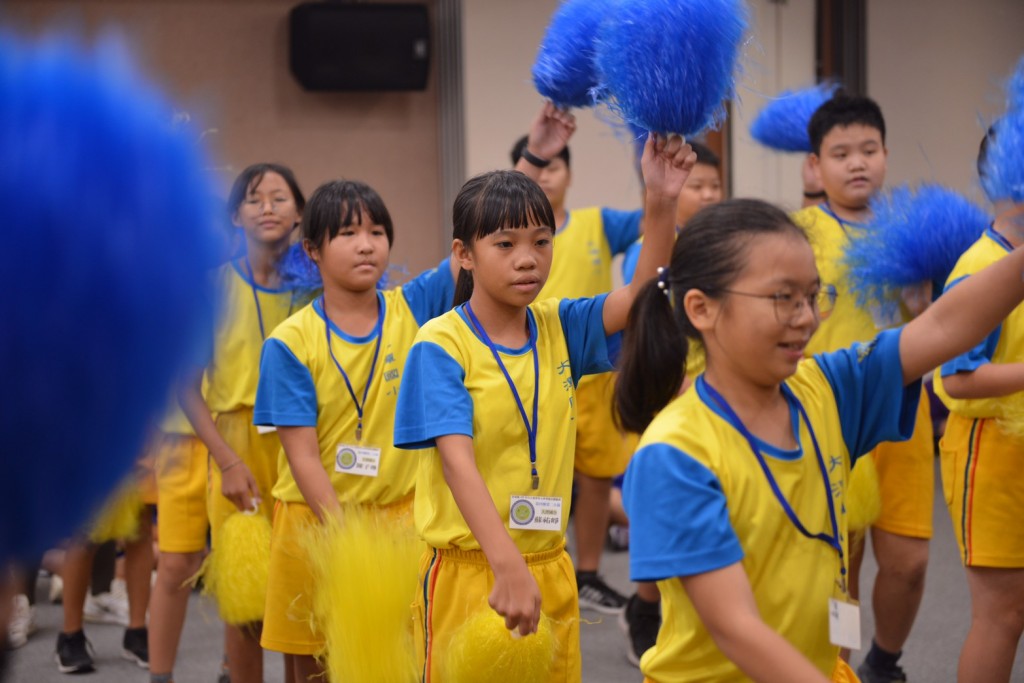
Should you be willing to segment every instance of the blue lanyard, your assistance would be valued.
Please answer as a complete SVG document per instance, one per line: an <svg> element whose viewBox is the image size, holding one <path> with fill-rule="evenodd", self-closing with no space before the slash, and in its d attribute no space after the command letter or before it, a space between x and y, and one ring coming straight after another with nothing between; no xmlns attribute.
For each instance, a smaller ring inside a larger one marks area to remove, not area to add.
<svg viewBox="0 0 1024 683"><path fill-rule="evenodd" d="M848 234L848 226L861 227L861 226L855 223L849 224L837 215L832 209L828 201L827 200L820 205L825 213L837 221L844 233L844 234Z"/></svg>
<svg viewBox="0 0 1024 683"><path fill-rule="evenodd" d="M255 281L254 274L248 254L246 254L245 259L250 288L252 292L257 315L259 328L262 341L266 341L265 330L260 301L259 300L257 288ZM295 292L292 291L287 317L292 314L292 308L294 304Z"/></svg>
<svg viewBox="0 0 1024 683"><path fill-rule="evenodd" d="M364 410L374 375L383 336L383 330L384 314L379 296L377 300L378 320L376 327L377 335L374 352L368 377L364 390L361 404L358 399L348 376L333 352L331 341L330 321L327 314L324 296L321 295L320 300L325 322L326 338L329 355L340 373L357 411L357 427L354 435L357 443L361 441L362 435Z"/></svg>
<svg viewBox="0 0 1024 683"><path fill-rule="evenodd" d="M839 540L838 521L825 462L813 429L804 407L796 397L792 397L801 418L804 422L810 435L822 477L831 521L831 535L822 532L815 534L809 532L790 505L778 485L755 439L723 397L705 380L703 385L709 396L725 414L733 425L747 441L755 456L774 494L790 521L803 536L824 542L837 551L840 560L842 580L842 589L846 593L846 566L842 545Z"/></svg>
<svg viewBox="0 0 1024 683"><path fill-rule="evenodd" d="M536 463L537 459L536 447L537 439L539 392L539 360L536 342L531 333L529 344L533 357L533 364L535 377L532 416L532 426L514 382L501 359L496 347L473 312L470 304L466 301L465 310L470 320L482 339L491 351L509 386L526 429L528 437L532 487L535 490L539 488L539 476Z"/></svg>
<svg viewBox="0 0 1024 683"><path fill-rule="evenodd" d="M257 290L254 277L254 272L248 254L245 254L245 262L249 279L249 283L253 296L257 313L259 328L262 340L266 340L263 318Z"/></svg>

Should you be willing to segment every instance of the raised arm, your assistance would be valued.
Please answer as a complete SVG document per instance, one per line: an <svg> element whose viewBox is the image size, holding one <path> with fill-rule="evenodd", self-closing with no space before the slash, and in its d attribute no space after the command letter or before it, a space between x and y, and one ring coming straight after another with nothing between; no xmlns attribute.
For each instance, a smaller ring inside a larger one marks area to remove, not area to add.
<svg viewBox="0 0 1024 683"><path fill-rule="evenodd" d="M676 208L679 194L696 161L696 153L678 136L665 136L651 133L646 141L641 162L645 187L644 216L644 238L633 278L630 283L610 293L604 305L603 320L606 333L612 334L623 329L630 309L637 294L646 282L657 274L657 269L668 265L674 245Z"/></svg>
<svg viewBox="0 0 1024 683"><path fill-rule="evenodd" d="M720 650L749 677L759 683L827 683L828 679L788 641L773 630L761 619L748 578L741 564L736 563L724 568L680 579L703 624Z"/></svg>
<svg viewBox="0 0 1024 683"><path fill-rule="evenodd" d="M1006 257L966 279L948 291L917 318L907 324L900 338L900 352L904 382L908 384L945 362L968 351L982 341L1024 298L1024 248L1017 248Z"/></svg>
<svg viewBox="0 0 1024 683"><path fill-rule="evenodd" d="M537 158L548 162L560 153L576 130L575 116L567 110L560 109L548 101L542 108L532 123L528 135L526 150ZM514 169L523 173L535 181L539 179L542 166L533 165L524 154L517 163Z"/></svg>
<svg viewBox="0 0 1024 683"><path fill-rule="evenodd" d="M476 464L472 437L456 434L436 437L436 444L441 458L445 479L466 522L487 558L495 577L495 582L489 598L489 605L505 619L505 626L511 630L517 628L523 636L536 632L540 617L541 592L497 511Z"/></svg>

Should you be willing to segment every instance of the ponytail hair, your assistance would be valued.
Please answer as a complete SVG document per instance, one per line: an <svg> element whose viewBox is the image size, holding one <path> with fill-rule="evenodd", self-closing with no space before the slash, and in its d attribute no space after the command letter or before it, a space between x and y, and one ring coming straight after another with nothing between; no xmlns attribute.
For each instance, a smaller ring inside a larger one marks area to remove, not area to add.
<svg viewBox="0 0 1024 683"><path fill-rule="evenodd" d="M782 210L766 202L752 199L733 199L703 209L690 219L675 243L670 264L657 278L645 284L634 301L624 333L619 375L616 381L614 398L622 426L629 431L642 432L659 412L677 395L685 376L687 354L694 342L702 341L700 334L686 315L683 301L687 292L697 289L712 297L720 295L742 274L750 257L749 243L757 236L767 234L793 234L806 241L806 236Z"/></svg>
<svg viewBox="0 0 1024 683"><path fill-rule="evenodd" d="M554 214L549 201L537 183L519 171L500 170L481 174L470 179L462 187L453 204L453 238L461 241L467 248L471 248L476 239L486 236L504 228L523 228L540 225L555 228ZM469 300L473 290L472 272L460 269L457 279L453 306L457 306Z"/></svg>

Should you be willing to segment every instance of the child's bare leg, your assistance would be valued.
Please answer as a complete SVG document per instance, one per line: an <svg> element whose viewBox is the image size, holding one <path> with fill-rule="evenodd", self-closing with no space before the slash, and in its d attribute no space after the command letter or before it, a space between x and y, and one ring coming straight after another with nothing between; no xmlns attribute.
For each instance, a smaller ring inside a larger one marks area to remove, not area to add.
<svg viewBox="0 0 1024 683"><path fill-rule="evenodd" d="M150 669L153 674L168 674L172 673L187 611L191 589L184 583L197 572L202 560L202 553L177 553L161 552L157 570L157 578L151 595L149 637Z"/></svg>
<svg viewBox="0 0 1024 683"><path fill-rule="evenodd" d="M1000 683L1009 681L1016 651L1024 626L1024 569L969 568L967 572L972 604L971 626L959 660L958 679L959 683Z"/></svg>

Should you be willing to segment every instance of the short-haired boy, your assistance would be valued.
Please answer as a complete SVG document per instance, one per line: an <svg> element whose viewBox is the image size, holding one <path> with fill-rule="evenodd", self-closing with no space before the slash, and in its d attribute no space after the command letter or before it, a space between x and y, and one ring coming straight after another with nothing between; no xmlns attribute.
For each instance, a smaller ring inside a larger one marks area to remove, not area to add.
<svg viewBox="0 0 1024 683"><path fill-rule="evenodd" d="M873 339L880 329L897 324L900 320L887 320L856 304L855 295L850 292L846 269L842 264L850 233L860 230L871 217L869 202L882 187L886 172L885 120L878 105L870 98L839 93L814 112L808 127L812 148L809 162L826 195L823 203L798 211L792 218L809 233L822 282L835 285L838 295L835 308L810 341L805 352L809 356ZM872 543L879 567L872 602L876 628L871 648L857 672L863 683L878 683L907 680L898 660L917 613L923 593L929 541L932 533L934 470L934 447L928 402L922 400L913 436L906 442L880 444L872 454L879 474L882 513L871 529ZM859 569L864 544L850 549L851 596L857 598Z"/></svg>

